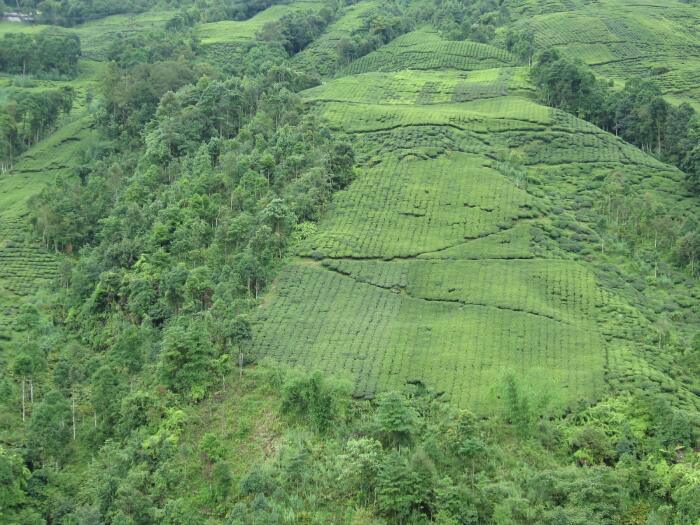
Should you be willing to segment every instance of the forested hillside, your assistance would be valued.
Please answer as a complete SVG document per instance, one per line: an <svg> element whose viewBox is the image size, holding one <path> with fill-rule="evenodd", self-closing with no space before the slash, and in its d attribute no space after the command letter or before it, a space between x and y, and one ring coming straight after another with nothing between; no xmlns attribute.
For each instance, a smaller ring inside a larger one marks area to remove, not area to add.
<svg viewBox="0 0 700 525"><path fill-rule="evenodd" d="M539 524L700 525L700 4L692 0L668 0L662 5L626 0L183 0L0 2L0 12L19 12L33 21L0 23L0 524L271 524Z"/></svg>

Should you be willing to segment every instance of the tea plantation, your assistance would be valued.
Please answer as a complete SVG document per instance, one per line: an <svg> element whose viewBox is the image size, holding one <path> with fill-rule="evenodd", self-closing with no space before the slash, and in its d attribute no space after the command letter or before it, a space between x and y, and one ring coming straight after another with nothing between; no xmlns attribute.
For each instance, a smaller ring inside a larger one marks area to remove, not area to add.
<svg viewBox="0 0 700 525"><path fill-rule="evenodd" d="M0 524L247 525L699 525L700 519L700 2L695 0L149 0L15 2L36 23L0 21L0 452ZM12 9L0 0L0 15Z"/></svg>
<svg viewBox="0 0 700 525"><path fill-rule="evenodd" d="M532 29L538 46L557 49L592 66L595 71L613 80L622 82L636 76L649 76L675 102L687 101L696 105L700 103L699 76L700 67L698 45L697 5L690 2L671 0L662 4L642 4L617 0L604 0L596 3L581 2L573 9L563 9L558 3L532 2L514 2L513 9L527 16L519 23Z"/></svg>
<svg viewBox="0 0 700 525"><path fill-rule="evenodd" d="M603 180L611 173L622 174L635 189L679 216L698 213L697 201L684 193L681 173L588 123L533 102L525 68L517 67L507 52L475 42L450 42L424 29L400 37L342 69L337 77L303 94L336 131L347 134L362 159L360 174L348 189L339 192L317 232L295 249L300 258L283 271L259 315L254 342L257 351L305 368L350 374L355 379L355 395L363 397L416 380L445 393L456 403L487 413L493 405L499 378L510 369L566 406L584 399L595 399L611 388L631 390L648 381L672 387L676 403L698 405L695 395L670 379L651 346L654 299L641 300L631 285L612 290L604 275L614 267L598 246L596 202L604 197ZM544 8L533 17L537 46L557 48L597 67L611 78L629 78L635 69L653 67L641 51L622 56L640 39L650 47L663 40L668 53L698 55L696 38L679 21L689 6L683 5L661 25L651 23L654 7L638 9L610 1L611 6L550 13ZM698 288L682 279L654 300L667 301L677 292L697 298ZM693 90L678 82L669 90L660 84L673 100L694 98ZM697 308L680 308L673 316L697 326ZM689 75L694 68L679 66L676 75Z"/></svg>
<svg viewBox="0 0 700 525"><path fill-rule="evenodd" d="M506 28L499 29L492 44L451 40L429 25L413 29L346 65L336 58L339 42L356 34L377 11L377 4L368 0L348 7L323 33L291 60L294 67L329 77L323 84L302 93L307 104L338 133L348 135L360 160L358 179L338 194L315 234L295 247L296 256L281 273L256 319L254 352L330 373L348 373L355 379L355 394L364 398L414 380L446 393L458 404L488 411L500 376L509 369L556 395L562 406L631 384L650 372L656 382L669 384L663 364L645 352L651 338L651 312L680 293L695 299L698 286L676 281L660 294L643 302L629 285L611 289L608 277L626 266L626 260L611 261L598 247L596 206L609 173L619 174L641 194L678 214L697 213L696 203L683 192L680 172L584 121L537 103L528 68L502 46ZM593 67L596 72L616 82L647 72L672 102L698 102L696 71L700 71L695 6L677 1L666 7L607 0L594 6L587 2L510 2L514 28L532 27L537 49L554 48ZM6 78L4 90L40 90L67 84L77 89L77 114L52 136L28 151L2 180L0 300L2 305L2 338L9 338L22 300L53 278L60 258L33 237L24 221L27 199L40 190L48 176L78 167L92 126L85 99L96 88L111 40L164 27L176 11L152 11L137 15L114 15L74 28L84 44L79 77L69 81L36 80L19 88ZM218 59L253 41L264 26L294 12L310 12L323 7L315 1L302 0L265 9L247 20L202 23L195 26L202 45ZM681 307L671 317L697 322ZM674 385L678 399L693 399L681 385ZM0 30L10 33L15 26L4 22ZM23 26L29 34L46 28Z"/></svg>
<svg viewBox="0 0 700 525"><path fill-rule="evenodd" d="M85 24L74 30L81 37L83 57L80 61L78 75L71 79L24 78L0 75L0 104L18 94L39 93L54 89L71 88L75 94L71 115L62 118L56 131L21 156L11 170L0 174L0 341L9 341L16 335L17 319L25 299L31 299L56 278L60 255L41 239L41 232L32 232L29 223L29 200L57 176L73 174L76 168L89 160L89 151L100 141L95 134L92 116L96 108L92 100L99 90L106 64L105 53L113 38L126 32L135 33L163 26L173 13L158 12L137 16L116 15ZM31 25L0 21L0 34L21 32L29 34L55 30L53 26ZM8 359L1 350L0 359Z"/></svg>

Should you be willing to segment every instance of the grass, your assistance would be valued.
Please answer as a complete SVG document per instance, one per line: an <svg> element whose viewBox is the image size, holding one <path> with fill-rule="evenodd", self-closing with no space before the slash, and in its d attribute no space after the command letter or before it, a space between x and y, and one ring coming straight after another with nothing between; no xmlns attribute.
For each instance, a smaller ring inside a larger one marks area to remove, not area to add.
<svg viewBox="0 0 700 525"><path fill-rule="evenodd" d="M208 462L201 446L204 435L215 434L233 478L232 486L237 488L241 479L245 477L253 466L273 456L285 444L285 434L289 426L279 416L279 396L270 391L264 372L251 368L239 379L237 374L229 378L225 390L219 388L216 394L199 405L184 408L183 425L174 432L180 449L172 460L180 477L177 486L170 487L172 491L182 489L173 496L185 498L199 506L208 508L211 501L212 465Z"/></svg>

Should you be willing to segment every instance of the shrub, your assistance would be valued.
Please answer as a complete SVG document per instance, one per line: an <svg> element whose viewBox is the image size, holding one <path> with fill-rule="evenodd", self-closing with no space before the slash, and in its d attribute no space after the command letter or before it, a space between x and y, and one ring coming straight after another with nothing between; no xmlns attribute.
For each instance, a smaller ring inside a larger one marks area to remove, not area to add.
<svg viewBox="0 0 700 525"><path fill-rule="evenodd" d="M283 386L282 395L282 408L283 412L297 418L303 418L309 421L318 431L325 432L330 428L332 423L340 420L344 417L349 389L347 382L325 379L319 371L311 373L292 373Z"/></svg>

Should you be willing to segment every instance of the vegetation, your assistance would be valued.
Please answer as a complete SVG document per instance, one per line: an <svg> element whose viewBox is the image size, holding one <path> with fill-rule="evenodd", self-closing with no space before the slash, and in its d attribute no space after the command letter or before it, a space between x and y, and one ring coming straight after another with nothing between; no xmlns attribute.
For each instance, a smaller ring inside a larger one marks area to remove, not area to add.
<svg viewBox="0 0 700 525"><path fill-rule="evenodd" d="M287 53L293 55L301 51L322 34L325 29L335 16L333 9L325 6L316 13L302 12L293 12L283 16L278 20L265 24L258 36L259 40L281 43Z"/></svg>
<svg viewBox="0 0 700 525"><path fill-rule="evenodd" d="M632 524L698 525L700 504L700 246L698 194L697 31L700 5L671 1L664 5L630 5L622 1L318 1L222 0L112 3L19 1L12 9L34 15L42 24L0 22L0 35L15 51L4 53L0 91L0 522L11 524L348 524Z"/></svg>
<svg viewBox="0 0 700 525"><path fill-rule="evenodd" d="M25 150L41 140L53 131L60 116L70 114L74 103L75 93L71 87L41 91L35 93L19 91L14 100L10 100L5 106L0 108L0 121L3 125L0 137L0 170L5 170L12 167L16 158Z"/></svg>
<svg viewBox="0 0 700 525"><path fill-rule="evenodd" d="M77 73L78 60L81 54L80 39L76 34L66 34L43 32L33 35L29 35L22 33L4 33L2 40L2 45L0 49L0 72L13 74L32 75L52 74L69 76Z"/></svg>
<svg viewBox="0 0 700 525"><path fill-rule="evenodd" d="M540 90L543 101L552 106L563 109L588 120L602 128L610 131L646 151L656 153L662 160L676 165L687 173L690 186L696 191L700 189L699 152L697 145L700 134L700 117L688 103L675 107L665 101L658 87L649 81L634 79L627 82L623 90L615 91L599 81L585 66L561 57L555 51L541 54L532 73L534 82Z"/></svg>
<svg viewBox="0 0 700 525"><path fill-rule="evenodd" d="M504 397L494 416L481 420L468 411L455 409L417 384L401 392L385 392L359 414L326 410L320 414L336 427L332 433L315 431L310 425L297 426L281 441L277 458L272 464L252 466L230 491L240 500L226 518L231 523L282 523L286 514L302 515L311 520L339 523L493 523L502 521L520 523L625 523L649 512L644 501L654 501L664 509L651 514L674 523L692 523L697 517L697 499L691 494L698 455L693 453L671 467L661 450L687 445L690 434L685 423L644 399L615 398L583 411L581 417L552 422L539 417L538 401L509 375L499 387ZM317 375L287 378L282 373L283 399L279 409L285 418L298 418L288 405L287 390L316 391ZM328 404L342 397L342 386L326 380ZM662 420L669 424L665 433L655 434L650 429ZM625 419L631 426L620 428L610 424L611 418ZM558 466L552 459L568 459L568 466ZM323 490L324 498L315 500L314 492ZM335 501L352 502L336 508ZM307 407L308 418L317 407Z"/></svg>

